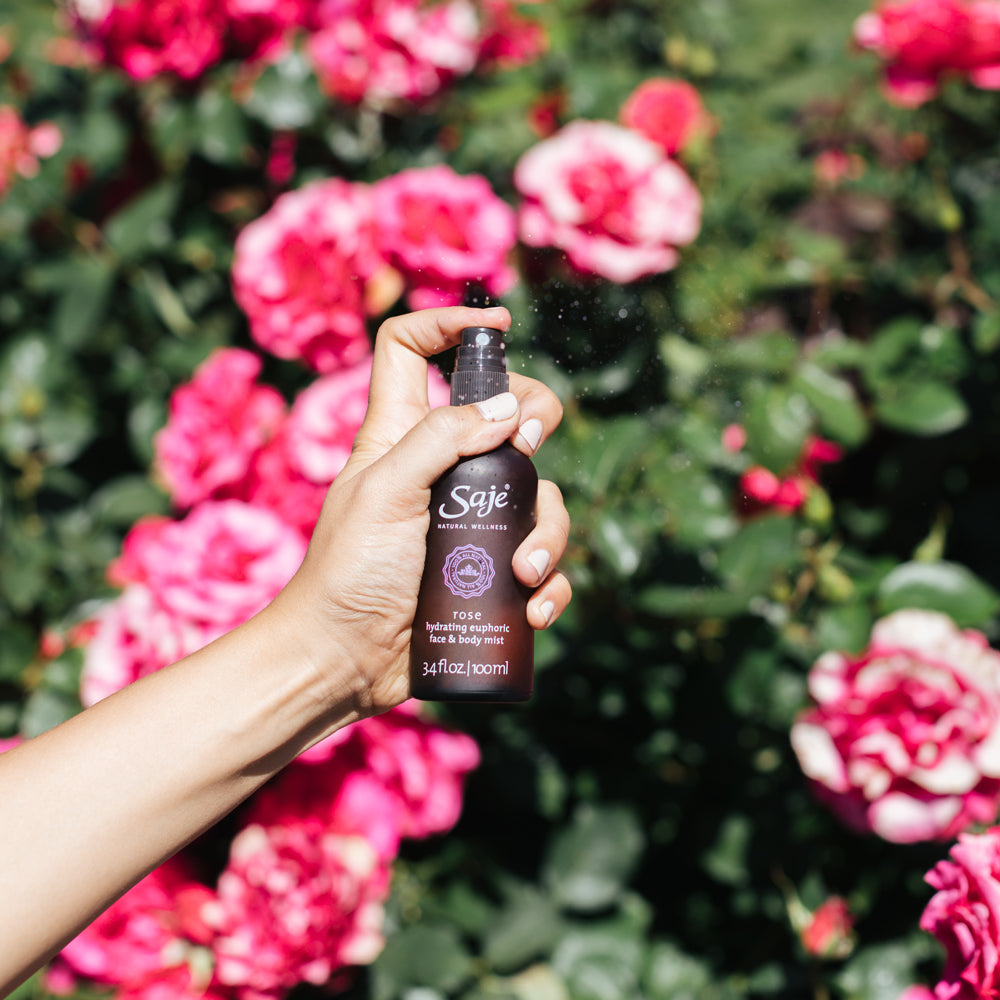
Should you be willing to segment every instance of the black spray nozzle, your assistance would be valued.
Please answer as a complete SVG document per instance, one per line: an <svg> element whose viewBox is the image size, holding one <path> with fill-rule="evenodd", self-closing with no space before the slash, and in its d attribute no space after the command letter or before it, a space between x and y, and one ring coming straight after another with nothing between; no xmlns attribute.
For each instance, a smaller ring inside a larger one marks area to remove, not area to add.
<svg viewBox="0 0 1000 1000"><path fill-rule="evenodd" d="M481 370L499 370L506 371L505 348L502 330L485 327L467 327L462 330L462 338L456 359L456 371Z"/></svg>
<svg viewBox="0 0 1000 1000"><path fill-rule="evenodd" d="M454 372L451 383L451 404L456 405L478 402L508 390L508 385L503 334L502 330L486 327L467 327L462 330L462 339L457 353Z"/></svg>

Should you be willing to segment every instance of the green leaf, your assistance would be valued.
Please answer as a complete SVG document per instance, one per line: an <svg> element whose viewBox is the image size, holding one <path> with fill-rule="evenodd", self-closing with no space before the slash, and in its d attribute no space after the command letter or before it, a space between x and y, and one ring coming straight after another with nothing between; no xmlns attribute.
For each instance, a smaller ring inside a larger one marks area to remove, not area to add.
<svg viewBox="0 0 1000 1000"><path fill-rule="evenodd" d="M814 365L803 364L792 381L792 387L800 391L818 415L822 430L830 437L848 446L856 446L864 440L868 431L868 422L861 405L852 386L846 380L837 377Z"/></svg>
<svg viewBox="0 0 1000 1000"><path fill-rule="evenodd" d="M751 385L745 420L749 449L755 457L774 472L780 473L794 463L801 453L810 424L809 406L803 395L789 386L764 385L758 382Z"/></svg>
<svg viewBox="0 0 1000 1000"><path fill-rule="evenodd" d="M837 978L838 983L847 995L858 1000L897 1000L907 987L922 980L916 968L917 962L926 956L927 948L914 948L912 944L892 943L865 948L854 955Z"/></svg>
<svg viewBox="0 0 1000 1000"><path fill-rule="evenodd" d="M134 258L148 251L167 247L174 237L172 219L180 193L180 178L171 177L151 187L129 202L110 218L105 227L105 235L108 242L115 251L126 259Z"/></svg>
<svg viewBox="0 0 1000 1000"><path fill-rule="evenodd" d="M326 102L319 90L317 82L308 59L302 53L290 52L286 56L269 66L257 79L254 90L246 104L247 112L274 130L300 129L312 124L323 109Z"/></svg>
<svg viewBox="0 0 1000 1000"><path fill-rule="evenodd" d="M28 739L48 730L77 714L80 710L79 698L53 688L41 687L33 692L27 700L21 720L21 732Z"/></svg>
<svg viewBox="0 0 1000 1000"><path fill-rule="evenodd" d="M891 389L884 387L886 395L875 401L875 413L882 422L895 429L922 436L933 436L947 433L963 425L968 418L968 409L961 395L952 387L944 383L929 381L894 383Z"/></svg>
<svg viewBox="0 0 1000 1000"><path fill-rule="evenodd" d="M64 347L71 349L79 348L88 342L103 320L109 296L115 277L114 267L103 257L92 256L73 260L73 265L67 276L52 322L53 334Z"/></svg>
<svg viewBox="0 0 1000 1000"><path fill-rule="evenodd" d="M719 553L717 573L740 592L762 592L769 589L776 575L789 569L802 559L796 539L797 525L791 517L765 516L749 523L723 545Z"/></svg>
<svg viewBox="0 0 1000 1000"><path fill-rule="evenodd" d="M516 971L530 961L548 954L558 939L560 932L559 914L552 902L535 888L530 886L518 886L492 923L484 939L484 953L491 966L501 973Z"/></svg>
<svg viewBox="0 0 1000 1000"><path fill-rule="evenodd" d="M665 617L693 617L702 618L733 617L746 611L751 591L730 591L715 587L688 586L661 584L653 584L640 592L636 600L637 607L644 612Z"/></svg>
<svg viewBox="0 0 1000 1000"><path fill-rule="evenodd" d="M644 849L644 835L633 810L623 806L586 806L578 810L570 826L557 834L550 847L543 868L543 878L557 905L572 910L587 912L605 908L620 897Z"/></svg>
<svg viewBox="0 0 1000 1000"><path fill-rule="evenodd" d="M424 987L448 993L460 987L468 978L471 972L471 957L453 928L419 923L390 936L382 953L373 965L375 1000L387 1000L412 987Z"/></svg>
<svg viewBox="0 0 1000 1000"><path fill-rule="evenodd" d="M961 627L984 626L1000 608L1000 594L963 565L943 561L935 563L911 562L898 566L883 579L878 590L879 609L882 614L905 608L915 608L939 611L948 615Z"/></svg>
<svg viewBox="0 0 1000 1000"><path fill-rule="evenodd" d="M686 954L671 942L657 942L650 950L643 979L644 990L652 1000L704 1000L713 980L710 969L704 962Z"/></svg>
<svg viewBox="0 0 1000 1000"><path fill-rule="evenodd" d="M23 671L33 659L37 650L37 639L33 631L25 626L14 624L4 624L2 638L0 642L0 682L17 682Z"/></svg>
<svg viewBox="0 0 1000 1000"><path fill-rule="evenodd" d="M621 1000L637 995L642 959L642 944L634 934L623 933L619 927L596 925L568 933L560 942L553 956L552 967L566 980L573 1000Z"/></svg>

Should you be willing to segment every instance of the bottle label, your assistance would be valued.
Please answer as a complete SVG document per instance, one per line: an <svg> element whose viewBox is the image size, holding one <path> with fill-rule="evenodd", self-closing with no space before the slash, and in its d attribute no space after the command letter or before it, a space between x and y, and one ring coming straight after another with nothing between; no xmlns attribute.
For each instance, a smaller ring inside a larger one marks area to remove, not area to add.
<svg viewBox="0 0 1000 1000"><path fill-rule="evenodd" d="M467 599L481 596L489 590L495 576L493 560L485 550L475 545L459 545L446 557L443 567L444 582L450 592L455 596Z"/></svg>

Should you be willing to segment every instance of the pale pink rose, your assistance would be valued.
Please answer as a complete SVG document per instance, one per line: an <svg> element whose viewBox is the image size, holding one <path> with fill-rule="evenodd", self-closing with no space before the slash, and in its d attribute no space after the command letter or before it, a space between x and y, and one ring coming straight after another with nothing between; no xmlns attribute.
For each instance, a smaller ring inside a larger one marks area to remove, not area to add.
<svg viewBox="0 0 1000 1000"><path fill-rule="evenodd" d="M477 174L461 175L444 164L426 168L411 168L376 183L372 189L378 246L385 257L402 274L409 288L408 299L412 308L461 304L470 285L477 284L493 296L503 295L516 283L516 273L507 261L517 241L515 211L493 191L487 179Z"/></svg>
<svg viewBox="0 0 1000 1000"><path fill-rule="evenodd" d="M700 229L701 197L689 178L656 144L633 130L605 121L575 121L528 150L515 165L514 182L524 200L520 210L519 223L521 240L532 246L552 246L564 251L570 263L579 271L624 283L671 269L678 261L677 247L691 242Z"/></svg>
<svg viewBox="0 0 1000 1000"><path fill-rule="evenodd" d="M878 4L872 11L860 17L855 23L854 38L859 46L874 52L884 61L884 80L887 96L897 104L910 107L918 106L936 95L942 80L949 74L963 76L979 87L1000 87L1000 12L994 0L896 0Z"/></svg>
<svg viewBox="0 0 1000 1000"><path fill-rule="evenodd" d="M246 226L236 238L232 271L234 297L247 316L252 337L260 346L281 358L296 359L324 373L360 361L371 351L366 326L366 283L385 266L374 246L369 189L336 178L315 182L280 196L266 213Z"/></svg>
<svg viewBox="0 0 1000 1000"><path fill-rule="evenodd" d="M28 126L15 108L0 104L0 198L5 194L17 177L34 177L39 169L39 158L46 158L57 152L61 145L62 137L58 127L51 123L42 123L33 127Z"/></svg>
<svg viewBox="0 0 1000 1000"><path fill-rule="evenodd" d="M315 27L308 38L308 50L322 88L333 97L352 103L365 102L379 106L397 101L418 102L432 96L458 76L467 74L475 67L480 48L480 23L475 6L467 0L321 0L317 7Z"/></svg>
<svg viewBox="0 0 1000 1000"><path fill-rule="evenodd" d="M155 998L158 993L184 998L202 995L218 996L212 982L211 946L213 934L204 917L215 896L209 888L194 879L188 865L181 857L175 857L159 867L122 896L62 950L54 972L64 981L67 976L118 987L116 995Z"/></svg>
<svg viewBox="0 0 1000 1000"><path fill-rule="evenodd" d="M899 843L949 839L972 824L995 820L1000 802L1000 653L991 649L984 635L974 630L960 631L947 616L932 611L900 610L875 623L868 648L860 654L825 653L809 673L809 690L816 705L802 713L792 727L790 742L815 792L848 826Z"/></svg>
<svg viewBox="0 0 1000 1000"><path fill-rule="evenodd" d="M364 838L330 831L319 819L307 818L297 822L269 827L252 824L243 828L232 841L228 865L218 880L218 898L208 915L217 936L213 946L219 982L238 989L242 997L279 998L300 982L324 985L338 969L372 962L383 946L383 904L388 892L389 872Z"/></svg>
<svg viewBox="0 0 1000 1000"><path fill-rule="evenodd" d="M936 1000L934 992L925 986L921 985L913 985L905 989L903 993L899 996L898 1000Z"/></svg>
<svg viewBox="0 0 1000 1000"><path fill-rule="evenodd" d="M134 79L142 81L167 72L187 80L195 79L222 57L226 24L223 4L216 0L121 0L98 4L74 0L73 8L89 39L97 48L104 62L122 69Z"/></svg>
<svg viewBox="0 0 1000 1000"><path fill-rule="evenodd" d="M168 423L154 437L155 469L178 507L190 507L210 497L240 496L239 488L249 471L254 457L276 433L285 416L285 402L277 390L256 382L261 369L261 360L250 352L235 348L219 349L197 368L191 380L177 388L170 397Z"/></svg>
<svg viewBox="0 0 1000 1000"><path fill-rule="evenodd" d="M928 903L920 920L921 928L935 936L945 948L945 963L942 978L933 991L935 1000L979 1000L1000 995L1000 861L1000 827L995 826L980 834L960 833L956 844L949 851L950 859L941 860L926 876L926 881L937 891Z"/></svg>
<svg viewBox="0 0 1000 1000"><path fill-rule="evenodd" d="M121 556L109 566L109 579L126 589L99 616L95 636L86 650L81 690L87 704L192 652L249 619L271 601L296 571L305 553L306 540L272 511L236 500L203 501L181 521L150 517L137 522L125 539Z"/></svg>
<svg viewBox="0 0 1000 1000"><path fill-rule="evenodd" d="M675 156L694 140L708 136L712 129L712 123L704 107L697 89L685 81L665 78L652 78L639 85L622 106L619 117L622 124L639 132L657 144L670 156Z"/></svg>

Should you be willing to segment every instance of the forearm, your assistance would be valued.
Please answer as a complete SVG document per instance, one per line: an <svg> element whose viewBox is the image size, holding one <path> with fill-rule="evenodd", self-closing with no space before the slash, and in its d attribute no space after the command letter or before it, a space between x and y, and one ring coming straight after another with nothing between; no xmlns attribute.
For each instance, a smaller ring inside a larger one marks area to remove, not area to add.
<svg viewBox="0 0 1000 1000"><path fill-rule="evenodd" d="M323 735L356 718L351 690L337 691L334 680L304 657L300 622L274 606L239 629L184 660L121 691L64 724L0 757L0 865L3 871L0 922L0 996L54 952L132 884L235 807L292 758Z"/></svg>

